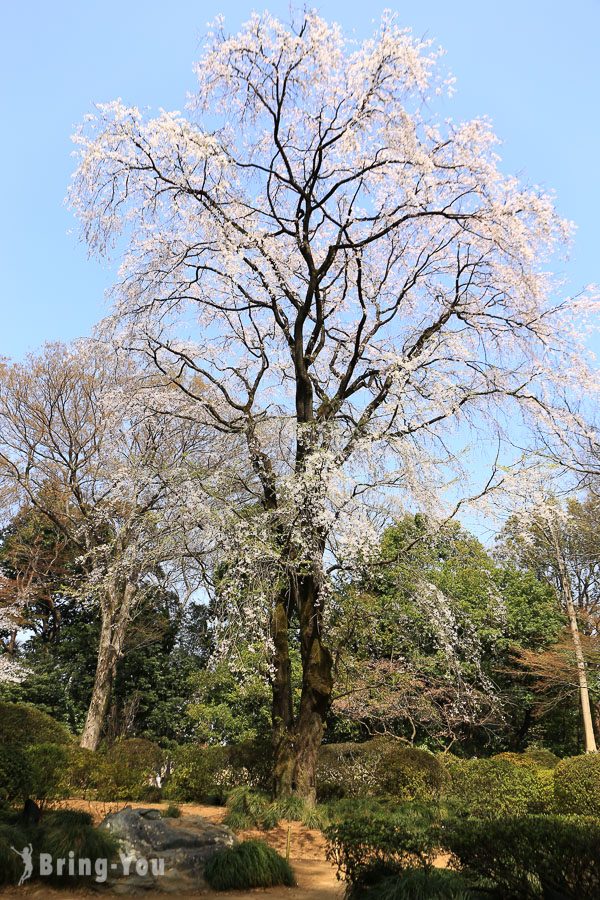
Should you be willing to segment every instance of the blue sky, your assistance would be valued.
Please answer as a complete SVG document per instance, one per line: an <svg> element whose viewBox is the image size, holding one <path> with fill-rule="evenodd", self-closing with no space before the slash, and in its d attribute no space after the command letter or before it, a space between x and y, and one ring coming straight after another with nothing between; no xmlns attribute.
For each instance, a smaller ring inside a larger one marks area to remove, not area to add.
<svg viewBox="0 0 600 900"><path fill-rule="evenodd" d="M232 31L257 7L287 17L289 2L251 3L223 0L208 2L142 0L3 0L0 9L0 70L2 213L0 220L0 263L3 271L0 298L0 355L18 357L46 340L69 339L87 333L104 310L103 294L115 275L110 266L89 260L63 201L73 165L69 135L94 102L120 97L134 105L182 109L187 91L195 88L191 64L198 57L205 23L221 12ZM387 5L397 10L401 21L419 34L434 38L447 49L446 64L458 78L458 91L449 110L455 120L489 114L503 143L504 168L557 191L559 210L579 225L575 247L562 269L572 292L591 281L600 282L599 234L600 182L596 158L600 150L599 90L600 86L600 0L574 0L566 5L542 0L491 2L477 0L355 4L334 0L316 4L323 16L339 21L359 37L372 32L372 22Z"/></svg>

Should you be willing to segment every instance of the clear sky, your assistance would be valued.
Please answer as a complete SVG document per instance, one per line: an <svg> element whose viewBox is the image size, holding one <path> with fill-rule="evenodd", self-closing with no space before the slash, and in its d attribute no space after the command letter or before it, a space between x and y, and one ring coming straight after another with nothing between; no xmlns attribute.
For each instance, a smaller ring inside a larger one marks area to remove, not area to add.
<svg viewBox="0 0 600 900"><path fill-rule="evenodd" d="M0 175L2 187L2 214L0 220L0 355L17 357L46 340L69 339L87 333L104 310L103 293L115 276L110 267L88 259L63 200L73 165L69 135L94 102L121 97L132 105L182 109L187 91L195 88L191 64L198 57L206 22L223 13L232 31L257 7L287 18L288 0L258 3L223 0L196 2L179 0L0 0ZM561 268L573 292L589 282L600 282L599 226L600 182L597 158L600 153L600 0L495 0L426 0L388 3L325 0L316 6L325 17L337 20L360 37L372 31L372 22L386 6L397 10L402 23L442 44L447 50L446 64L458 78L458 92L449 109L455 120L488 114L503 141L504 168L557 191L560 213L578 223L579 231L569 262Z"/></svg>

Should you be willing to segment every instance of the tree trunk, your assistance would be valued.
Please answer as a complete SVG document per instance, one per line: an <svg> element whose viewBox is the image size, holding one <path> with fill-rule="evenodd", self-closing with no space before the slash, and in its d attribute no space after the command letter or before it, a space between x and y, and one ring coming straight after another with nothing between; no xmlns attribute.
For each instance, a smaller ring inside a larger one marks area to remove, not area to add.
<svg viewBox="0 0 600 900"><path fill-rule="evenodd" d="M298 579L298 597L302 668L302 684L299 715L294 722L291 701L291 668L284 666L284 656L277 652L278 642L275 641L277 662L276 670L283 677L277 688L277 696L280 701L284 699L283 683L287 678L285 696L286 708L290 713L285 725L282 717L274 718L275 770L275 796L297 795L311 806L316 802L316 774L318 754L331 701L333 685L333 661L330 651L322 644L322 611L319 601L319 579L310 574ZM287 616L285 645L287 649ZM289 650L287 658L289 664Z"/></svg>
<svg viewBox="0 0 600 900"><path fill-rule="evenodd" d="M557 558L560 586L568 617L572 638L577 666L580 701L584 731L585 753L596 752L597 748L594 731L587 677L587 670L573 597L568 572L558 542L555 536L555 546Z"/></svg>
<svg viewBox="0 0 600 900"><path fill-rule="evenodd" d="M580 700L584 731L585 753L596 752L597 748L594 731L587 677L587 669L581 641L575 608L569 586L565 586L564 593L577 666Z"/></svg>
<svg viewBox="0 0 600 900"><path fill-rule="evenodd" d="M80 740L80 747L94 751L98 749L107 717L118 662L123 653L123 646L135 591L131 584L127 584L120 593L112 590L108 593L106 606L102 609L102 617L95 678L85 723Z"/></svg>
<svg viewBox="0 0 600 900"><path fill-rule="evenodd" d="M272 685L272 734L274 763L273 774L273 790L276 797L290 796L292 792L294 759L293 744L293 730L294 718L293 713L292 680L288 633L289 624L288 615L288 597L282 592L275 606L272 621L272 635L274 647L274 665L275 669Z"/></svg>

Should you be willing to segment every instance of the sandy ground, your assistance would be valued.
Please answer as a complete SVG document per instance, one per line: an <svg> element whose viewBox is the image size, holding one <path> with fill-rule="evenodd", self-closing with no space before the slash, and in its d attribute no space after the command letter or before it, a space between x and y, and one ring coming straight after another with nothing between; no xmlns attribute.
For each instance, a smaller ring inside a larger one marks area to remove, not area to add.
<svg viewBox="0 0 600 900"><path fill-rule="evenodd" d="M199 896L224 900L237 900L244 896L259 896L276 900L339 900L343 895L343 886L336 879L335 870L325 858L325 840L319 831L306 829L299 823L282 822L277 828L266 832L249 830L238 833L241 838L259 837L267 842L284 856L290 827L290 861L297 878L297 887L261 889L253 891L219 892L197 892L176 895L181 900L190 900ZM116 896L113 892L105 890L56 890L38 882L18 888L8 888L0 891L0 900L61 900L75 900ZM163 808L167 805L146 803L114 804L71 800L59 804L62 808L80 809L91 813L97 825L107 814L125 806ZM182 814L181 819L171 820L173 824L185 824L186 816L200 815L216 823L221 822L226 812L225 808L190 804L179 804ZM160 894L153 892L153 896L173 897L173 894Z"/></svg>

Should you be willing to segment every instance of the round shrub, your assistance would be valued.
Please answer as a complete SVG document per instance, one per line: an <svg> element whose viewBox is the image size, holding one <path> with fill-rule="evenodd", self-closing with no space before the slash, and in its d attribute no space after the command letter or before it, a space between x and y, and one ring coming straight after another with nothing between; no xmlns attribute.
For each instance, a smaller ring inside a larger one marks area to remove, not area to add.
<svg viewBox="0 0 600 900"><path fill-rule="evenodd" d="M561 760L554 771L554 786L556 809L562 813L572 813L600 817L600 753L593 753Z"/></svg>
<svg viewBox="0 0 600 900"><path fill-rule="evenodd" d="M382 795L389 795L401 800L431 801L439 799L448 777L442 765L434 755L427 751L411 747L396 747L382 755L379 783Z"/></svg>
<svg viewBox="0 0 600 900"><path fill-rule="evenodd" d="M0 702L0 744L7 744L24 746L31 744L69 744L72 740L72 736L65 726L53 719L47 714L28 704L21 704Z"/></svg>
<svg viewBox="0 0 600 900"><path fill-rule="evenodd" d="M277 886L282 885L291 887L295 885L295 878L289 863L263 841L249 840L218 852L206 862L204 874L209 885L216 890L248 890L254 888Z"/></svg>
<svg viewBox="0 0 600 900"><path fill-rule="evenodd" d="M30 762L20 747L7 745L0 745L0 804L11 804L24 801L30 794L33 777Z"/></svg>
<svg viewBox="0 0 600 900"><path fill-rule="evenodd" d="M517 766L504 759L482 759L460 760L455 758L446 762L451 780L448 790L448 799L471 816L490 819L507 815L519 816L529 813L541 813L551 809L553 801L553 786L552 771L534 769L527 766Z"/></svg>
<svg viewBox="0 0 600 900"><path fill-rule="evenodd" d="M504 760L518 766L533 768L551 769L555 768L559 761L558 757L550 751L542 749L532 749L523 753L509 752L504 752L494 755L492 759Z"/></svg>

